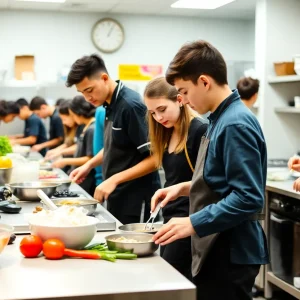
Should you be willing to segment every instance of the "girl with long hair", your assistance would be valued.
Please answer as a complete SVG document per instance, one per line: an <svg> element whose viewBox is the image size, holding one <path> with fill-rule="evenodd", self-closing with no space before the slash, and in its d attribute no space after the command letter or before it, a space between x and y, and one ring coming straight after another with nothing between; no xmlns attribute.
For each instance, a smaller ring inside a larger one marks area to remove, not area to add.
<svg viewBox="0 0 300 300"><path fill-rule="evenodd" d="M166 179L165 187L191 180L199 149L201 139L207 128L207 124L188 106L182 103L182 97L174 87L167 83L165 77L159 77L149 82L145 89L144 98L148 111L149 134L150 138L152 154L156 157L157 167L163 167ZM192 259L191 250L191 240L189 236L188 238L178 240L166 246L161 246L161 256L186 277L191 279L191 263ZM165 224L173 217L185 217L189 216L189 197L180 197L176 200L168 203L162 211Z"/></svg>

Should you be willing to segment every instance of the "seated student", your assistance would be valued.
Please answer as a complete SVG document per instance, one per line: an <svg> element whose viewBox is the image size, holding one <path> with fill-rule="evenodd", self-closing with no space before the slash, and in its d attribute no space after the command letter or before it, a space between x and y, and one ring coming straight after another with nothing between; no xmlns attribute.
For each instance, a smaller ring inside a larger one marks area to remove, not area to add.
<svg viewBox="0 0 300 300"><path fill-rule="evenodd" d="M46 130L44 125L40 118L33 113L29 108L29 103L23 98L19 98L16 102L20 109L19 118L25 121L24 133L22 137L18 138L11 139L11 144L28 145L28 146L37 145L41 144L47 141ZM46 154L46 150L44 147L40 152L43 156Z"/></svg>
<svg viewBox="0 0 300 300"><path fill-rule="evenodd" d="M61 144L63 140L64 136L64 131L62 122L60 118L57 110L54 106L48 105L46 101L42 98L37 96L33 98L30 104L30 109L37 115L41 118L47 119L46 118L50 117L50 128L49 132L50 136L48 141L38 145L33 146L32 149L34 151L40 151L45 148L49 148L51 149Z"/></svg>
<svg viewBox="0 0 300 300"><path fill-rule="evenodd" d="M93 144L93 152L94 156L96 155L103 149L104 145L104 132L105 116L105 112L106 112L102 105L96 109L95 119L95 128ZM99 166L95 167L95 172L96 184L97 186L103 182L102 170L102 166L100 164Z"/></svg>
<svg viewBox="0 0 300 300"><path fill-rule="evenodd" d="M95 107L91 104L85 101L85 98L82 96L77 96L71 101L69 110L70 114L78 125L84 125L82 132L77 142L76 152L73 158L63 158L54 162L52 167L59 167L61 168L67 165L71 165L72 166L71 170L73 170L77 167L83 165L93 157L93 141L95 124ZM83 189L91 195L93 195L96 186L95 183L95 170L93 169L89 173L85 179L80 185Z"/></svg>
<svg viewBox="0 0 300 300"><path fill-rule="evenodd" d="M15 117L16 117L19 115L20 109L19 111L19 106L14 101L10 101L0 100L0 121L2 121L5 123L9 123L13 121Z"/></svg>
<svg viewBox="0 0 300 300"><path fill-rule="evenodd" d="M237 85L237 89L243 103L249 108L250 108L254 105L257 100L259 88L259 80L251 78L252 77L243 77L238 81Z"/></svg>
<svg viewBox="0 0 300 300"><path fill-rule="evenodd" d="M52 160L57 158L61 156L66 157L73 157L75 153L76 149L76 142L80 136L82 132L84 126L82 125L78 126L74 119L70 114L69 111L71 100L65 100L61 102L58 108L59 114L64 126L64 143L61 145L53 149L48 151L46 155L45 160ZM62 168L67 174L70 168L71 167L67 166L63 167L58 164L57 165L58 168Z"/></svg>

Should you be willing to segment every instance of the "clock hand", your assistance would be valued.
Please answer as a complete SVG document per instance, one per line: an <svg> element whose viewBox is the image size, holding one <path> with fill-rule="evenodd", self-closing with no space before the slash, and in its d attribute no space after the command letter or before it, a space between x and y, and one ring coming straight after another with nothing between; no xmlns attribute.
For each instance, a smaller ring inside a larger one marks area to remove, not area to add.
<svg viewBox="0 0 300 300"><path fill-rule="evenodd" d="M108 31L107 37L109 37L110 36L112 32L114 27L116 26L114 25L112 25L109 32Z"/></svg>

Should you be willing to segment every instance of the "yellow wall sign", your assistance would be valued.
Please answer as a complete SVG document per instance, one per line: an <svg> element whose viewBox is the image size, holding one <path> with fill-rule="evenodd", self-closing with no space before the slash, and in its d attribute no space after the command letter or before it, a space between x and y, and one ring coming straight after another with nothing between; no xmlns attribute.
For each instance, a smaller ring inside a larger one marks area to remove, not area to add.
<svg viewBox="0 0 300 300"><path fill-rule="evenodd" d="M132 65L122 64L120 65L119 66L119 79L121 80L142 81L147 81L152 79L157 76L162 75L163 71L163 67L160 65Z"/></svg>

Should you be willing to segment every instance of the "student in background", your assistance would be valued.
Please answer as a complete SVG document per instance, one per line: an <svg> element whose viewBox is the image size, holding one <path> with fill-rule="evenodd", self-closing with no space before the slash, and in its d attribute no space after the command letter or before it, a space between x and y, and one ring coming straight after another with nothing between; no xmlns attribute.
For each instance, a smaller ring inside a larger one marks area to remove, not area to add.
<svg viewBox="0 0 300 300"><path fill-rule="evenodd" d="M5 123L9 123L13 121L15 117L19 116L19 111L20 113L19 106L14 101L10 101L0 100L0 121L2 121Z"/></svg>
<svg viewBox="0 0 300 300"><path fill-rule="evenodd" d="M16 102L20 109L19 118L25 122L24 134L21 138L11 139L11 144L27 145L28 146L38 145L47 142L46 130L44 125L41 119L32 112L29 108L29 103L23 98L19 98ZM46 148L41 148L40 153L44 156L46 153Z"/></svg>
<svg viewBox="0 0 300 300"><path fill-rule="evenodd" d="M103 149L104 145L104 134L105 114L105 110L102 105L96 109L95 120L96 118L95 125L95 130L93 144L93 152L94 156L96 155ZM95 166L95 171L96 185L98 185L103 182L102 170L102 166L100 165L96 167Z"/></svg>
<svg viewBox="0 0 300 300"><path fill-rule="evenodd" d="M144 96L144 100L148 110L148 117L149 131L152 153L157 159L157 167L162 166L165 172L166 182L164 187L168 187L183 182L191 180L196 162L202 136L206 133L207 126L188 105L183 105L182 101L182 97L178 92L175 87L166 82L165 77L160 77L149 82L145 89ZM161 256L182 274L191 280L191 264L192 260L191 247L191 238L188 237L165 246L161 246ZM165 224L173 217L189 217L189 197L184 197L179 197L173 202L168 203L162 211Z"/></svg>
<svg viewBox="0 0 300 300"><path fill-rule="evenodd" d="M71 101L69 109L70 114L78 125L83 125L84 127L80 136L78 140L75 154L73 158L63 158L54 162L52 167L62 168L68 165L72 166L71 170L76 168L74 167L82 166L93 157L93 143L95 124L95 107L89 103L85 101L84 96L77 96ZM96 186L95 183L95 171L93 168L80 185L83 189L91 195L93 195Z"/></svg>
<svg viewBox="0 0 300 300"><path fill-rule="evenodd" d="M67 99L62 98L58 98L60 99L57 99L55 103L55 107L59 108L58 107Z"/></svg>
<svg viewBox="0 0 300 300"><path fill-rule="evenodd" d="M37 115L41 118L45 119L49 117L50 121L49 140L41 144L33 146L32 149L34 151L40 151L45 148L49 148L51 149L59 145L63 142L64 135L64 131L62 121L59 116L58 111L54 106L48 105L46 101L42 98L37 96L33 98L30 104L30 109Z"/></svg>
<svg viewBox="0 0 300 300"><path fill-rule="evenodd" d="M255 103L257 100L259 88L259 80L255 79L253 79L250 77L243 77L238 81L237 85L237 89L242 101L248 108L252 108Z"/></svg>
<svg viewBox="0 0 300 300"><path fill-rule="evenodd" d="M76 151L76 143L81 133L84 126L80 125L78 126L74 119L70 114L69 110L70 106L72 100L65 100L61 102L58 108L59 114L60 117L64 126L64 143L61 145L53 149L48 151L46 155L45 160L54 160L61 156L66 158L67 157L73 157ZM67 173L69 172L70 166L65 166L61 168Z"/></svg>

